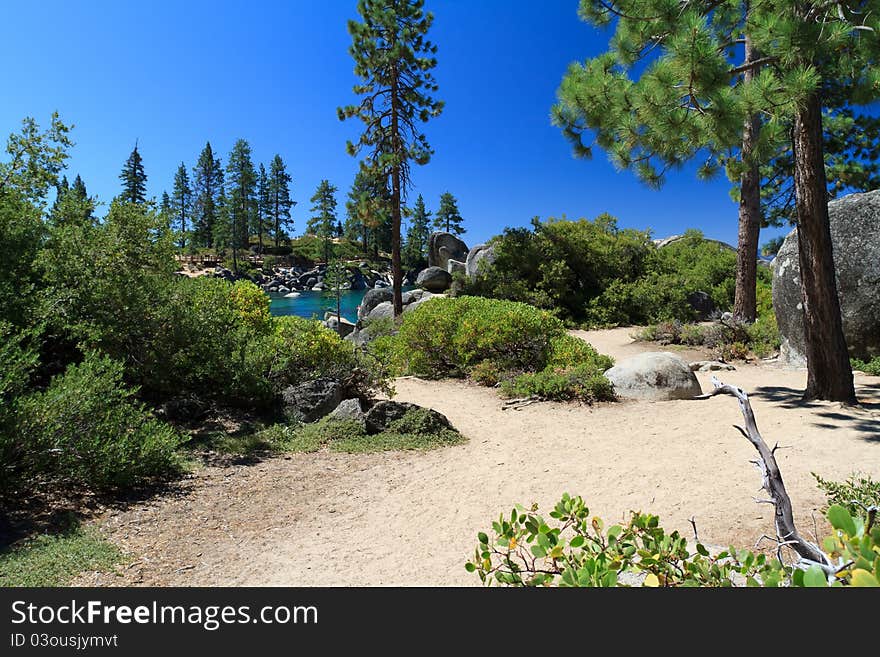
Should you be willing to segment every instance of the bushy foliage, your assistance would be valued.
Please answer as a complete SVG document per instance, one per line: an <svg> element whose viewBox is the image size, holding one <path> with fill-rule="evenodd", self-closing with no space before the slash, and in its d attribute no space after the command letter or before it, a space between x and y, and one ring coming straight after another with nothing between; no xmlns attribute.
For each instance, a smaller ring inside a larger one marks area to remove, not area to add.
<svg viewBox="0 0 880 657"><path fill-rule="evenodd" d="M614 386L591 365L576 365L578 366L554 368L548 367L538 372L521 374L513 379L507 379L502 382L502 390L508 397L525 397L534 396L542 399L564 401L574 400L586 402L615 400Z"/></svg>
<svg viewBox="0 0 880 657"><path fill-rule="evenodd" d="M528 510L519 505L492 524L492 533L480 532L473 558L464 564L467 571L478 574L483 583L513 586L609 587L638 585L650 587L769 587L880 586L880 528L869 519L853 516L842 506L832 505L826 514L835 532L822 543L830 559L842 565L830 578L817 564L805 569L785 565L777 559L732 547L714 554L699 542L691 550L686 539L676 531L668 533L661 527L657 516L634 512L628 524L606 527L601 519L591 515L582 498L564 494L545 521L535 504Z"/></svg>
<svg viewBox="0 0 880 657"><path fill-rule="evenodd" d="M843 506L853 515L865 515L869 507L880 507L880 481L876 481L866 475L861 476L854 474L843 481L826 480L815 473L812 473L819 487L826 495L828 506L836 504Z"/></svg>
<svg viewBox="0 0 880 657"><path fill-rule="evenodd" d="M859 359L851 359L851 365L854 370L858 370L873 376L880 376L880 355L868 361L866 361Z"/></svg>
<svg viewBox="0 0 880 657"><path fill-rule="evenodd" d="M131 486L153 478L173 474L179 467L176 451L180 438L171 427L159 421L134 397L136 390L127 387L123 380L123 366L107 357L90 352L82 363L70 365L64 374L53 379L45 391L32 393L19 401L18 439L12 453L4 454L8 477L3 481L29 487L39 484L53 486L63 485L93 489L106 489Z"/></svg>
<svg viewBox="0 0 880 657"><path fill-rule="evenodd" d="M541 308L554 309L564 321L594 325L624 325L648 323L671 319L690 320L696 315L687 297L697 291L707 292L718 308L724 310L732 305L735 280L735 252L705 238L697 231L690 231L681 239L661 249L656 247L648 232L617 228L616 219L606 214L593 220L533 220L531 229L508 229L493 241L496 257L494 265L487 267L476 280L464 284L462 293L524 302Z"/></svg>

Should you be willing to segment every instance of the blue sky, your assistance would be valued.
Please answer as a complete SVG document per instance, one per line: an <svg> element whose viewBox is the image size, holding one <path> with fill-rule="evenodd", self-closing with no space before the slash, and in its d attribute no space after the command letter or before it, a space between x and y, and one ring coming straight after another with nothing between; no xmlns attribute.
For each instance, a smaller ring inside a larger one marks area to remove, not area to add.
<svg viewBox="0 0 880 657"><path fill-rule="evenodd" d="M21 117L32 116L44 124L54 109L75 126L68 176L82 175L90 192L106 201L119 192L118 174L137 138L148 176L148 194L156 196L171 188L174 172L181 161L191 168L207 139L224 160L237 137L250 141L256 162L268 163L275 152L282 155L294 179L294 233L302 232L316 185L325 177L339 188L340 211L358 163L345 153L345 141L358 135L358 121L338 122L336 108L353 100L354 73L345 21L356 17L355 0L253 0L249 2L72 2L45 1L9 3L4 10L7 29L0 44L7 96L0 105L0 128L4 134L17 130ZM661 192L645 188L632 173L616 171L601 150L589 161L573 159L569 145L549 120L549 111L567 64L602 53L609 37L577 19L577 0L428 0L426 6L436 15L431 37L439 46L436 76L446 110L425 128L436 155L428 166L414 168L412 198L423 193L430 210L436 209L441 192L450 191L458 198L470 245L481 242L508 226L527 225L533 216L593 217L605 211L618 217L621 226L652 230L658 238L697 226L710 237L736 243L737 211L724 176L709 183L697 181L693 167L670 173ZM762 241L785 231L771 230L762 234Z"/></svg>

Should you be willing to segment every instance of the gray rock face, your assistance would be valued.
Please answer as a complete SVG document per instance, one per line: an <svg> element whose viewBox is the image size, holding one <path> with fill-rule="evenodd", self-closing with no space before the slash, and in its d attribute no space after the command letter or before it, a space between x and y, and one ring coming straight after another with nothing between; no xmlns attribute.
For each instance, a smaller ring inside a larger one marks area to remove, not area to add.
<svg viewBox="0 0 880 657"><path fill-rule="evenodd" d="M453 259L449 259L447 263L447 271L450 275L454 275L459 272L464 273L466 272L466 263Z"/></svg>
<svg viewBox="0 0 880 657"><path fill-rule="evenodd" d="M356 399L348 399L341 402L333 411L329 413L329 417L338 420L349 420L358 422L365 426L365 414L362 409L360 400Z"/></svg>
<svg viewBox="0 0 880 657"><path fill-rule="evenodd" d="M480 272L481 262L485 262L484 266L491 266L495 261L495 254L494 247L486 244L481 244L472 248L469 252L466 259L466 273L469 278L475 279Z"/></svg>
<svg viewBox="0 0 880 657"><path fill-rule="evenodd" d="M735 371L736 368L731 364L708 360L703 360L689 363L690 370L695 372L698 371L704 372L711 371Z"/></svg>
<svg viewBox="0 0 880 657"><path fill-rule="evenodd" d="M864 193L852 194L830 202L828 207L837 285L845 338L851 356L867 360L880 354L880 236L880 190ZM804 366L806 353L803 323L803 304L798 253L798 234L794 229L785 239L774 261L773 302L782 341L780 349L780 361L790 366Z"/></svg>
<svg viewBox="0 0 880 657"><path fill-rule="evenodd" d="M370 408L366 415L366 424L368 433L374 434L383 431L393 422L401 418L410 410L415 410L423 408L417 405L405 402L385 401L379 401ZM424 409L428 412L425 424L422 428L428 432L436 432L443 428L452 428L451 422L443 415L432 409Z"/></svg>
<svg viewBox="0 0 880 657"><path fill-rule="evenodd" d="M355 330L356 325L341 316L338 321L335 315L334 315L325 319L324 324L326 327L338 333L340 337L344 338Z"/></svg>
<svg viewBox="0 0 880 657"><path fill-rule="evenodd" d="M625 399L652 400L688 399L700 395L702 391L698 381L687 363L675 354L668 352L647 352L624 360L605 372L605 376L613 383L618 396Z"/></svg>
<svg viewBox="0 0 880 657"><path fill-rule="evenodd" d="M374 307L366 317L365 319L374 320L384 318L389 318L393 317L393 303L390 301L383 301Z"/></svg>
<svg viewBox="0 0 880 657"><path fill-rule="evenodd" d="M338 406L342 399L342 387L338 381L327 379L319 379L286 388L282 393L285 415L290 418L306 422L313 422L326 415Z"/></svg>
<svg viewBox="0 0 880 657"><path fill-rule="evenodd" d="M460 239L451 233L445 232L433 232L429 238L428 259L429 267L438 267L445 271L447 270L448 260L453 259L462 262L466 260L468 253L467 245Z"/></svg>
<svg viewBox="0 0 880 657"><path fill-rule="evenodd" d="M675 235L662 239L655 239L654 242L658 248L663 248L669 245L685 239L686 235L681 234ZM736 251L735 247L727 243L717 240L706 238L704 238L704 241L714 243L723 248L730 251Z"/></svg>
<svg viewBox="0 0 880 657"><path fill-rule="evenodd" d="M416 280L416 284L431 292L443 292L451 286L452 280L452 276L445 270L437 266L432 266L420 272Z"/></svg>
<svg viewBox="0 0 880 657"><path fill-rule="evenodd" d="M368 290L365 294L358 310L358 320L361 320L368 316L373 309L382 302L388 302L392 301L392 288L385 288L383 289L376 289Z"/></svg>

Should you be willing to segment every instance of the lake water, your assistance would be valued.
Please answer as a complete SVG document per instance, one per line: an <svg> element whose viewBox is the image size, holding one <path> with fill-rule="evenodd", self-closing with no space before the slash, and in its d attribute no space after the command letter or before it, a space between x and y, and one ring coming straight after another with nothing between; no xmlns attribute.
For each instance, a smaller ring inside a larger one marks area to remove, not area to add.
<svg viewBox="0 0 880 657"><path fill-rule="evenodd" d="M336 296L313 291L301 291L298 296L291 298L275 295L270 295L271 301L270 308L271 314L276 316L293 315L308 318L323 319L327 311L336 312ZM341 295L341 315L354 323L357 319L357 308L360 304L367 290L359 291L343 291Z"/></svg>

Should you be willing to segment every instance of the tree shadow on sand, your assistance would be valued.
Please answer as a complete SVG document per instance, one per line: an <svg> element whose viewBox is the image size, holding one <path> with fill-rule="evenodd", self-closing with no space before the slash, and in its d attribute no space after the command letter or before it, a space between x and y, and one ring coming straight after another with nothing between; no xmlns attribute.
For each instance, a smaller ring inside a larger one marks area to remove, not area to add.
<svg viewBox="0 0 880 657"><path fill-rule="evenodd" d="M748 394L753 397L776 404L785 408L818 409L814 414L825 421L812 422L814 426L831 430L843 428L853 429L865 440L880 444L880 384L862 384L857 386L856 393L860 405L853 407L842 406L832 409L827 402L806 401L802 400L803 390L781 386L760 386Z"/></svg>

